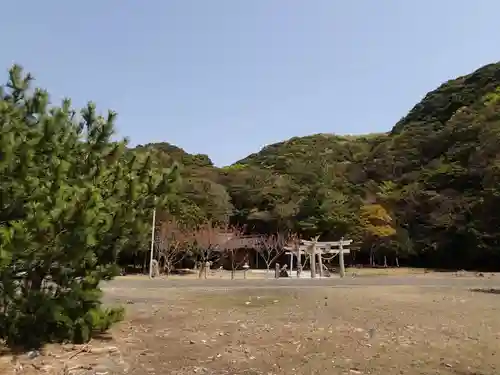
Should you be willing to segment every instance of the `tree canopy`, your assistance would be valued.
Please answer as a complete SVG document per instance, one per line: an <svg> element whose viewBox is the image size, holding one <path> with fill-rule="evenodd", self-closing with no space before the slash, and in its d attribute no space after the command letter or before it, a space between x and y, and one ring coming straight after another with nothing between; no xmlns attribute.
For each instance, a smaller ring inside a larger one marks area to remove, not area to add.
<svg viewBox="0 0 500 375"><path fill-rule="evenodd" d="M10 343L35 347L46 341L65 340L80 342L89 340L93 332L107 329L113 322L121 318L121 309L101 309L99 282L117 275L116 263L121 255L135 252L147 245L151 212L156 207L163 207L171 194L177 178L176 168L166 169L156 166L151 155L125 152L126 142L112 140L116 113L110 111L104 116L99 115L94 104L90 102L78 115L71 107L69 100L64 100L60 106L50 105L48 92L31 88L32 76L24 74L19 65L10 69L9 80L0 93L0 336Z"/></svg>

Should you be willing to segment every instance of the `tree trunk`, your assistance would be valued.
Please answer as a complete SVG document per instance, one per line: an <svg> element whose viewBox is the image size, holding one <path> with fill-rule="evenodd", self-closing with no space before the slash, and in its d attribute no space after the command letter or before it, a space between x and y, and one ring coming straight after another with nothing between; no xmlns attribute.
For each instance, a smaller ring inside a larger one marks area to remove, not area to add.
<svg viewBox="0 0 500 375"><path fill-rule="evenodd" d="M146 252L145 251L144 256L143 267L142 272L145 273L146 273L148 260L148 253Z"/></svg>
<svg viewBox="0 0 500 375"><path fill-rule="evenodd" d="M399 259L397 255L395 260L396 262L396 267L400 268L399 267Z"/></svg>
<svg viewBox="0 0 500 375"><path fill-rule="evenodd" d="M34 272L30 274L28 278L29 282L29 288L27 288L31 291L39 291L42 289L42 285L44 277L40 274L42 271L41 269L37 268Z"/></svg>
<svg viewBox="0 0 500 375"><path fill-rule="evenodd" d="M231 280L234 280L235 276L235 270L236 266L235 255L233 251L231 251Z"/></svg>
<svg viewBox="0 0 500 375"><path fill-rule="evenodd" d="M170 262L166 260L165 263L165 272L167 277L170 276L171 272L172 272L173 266L172 262Z"/></svg>
<svg viewBox="0 0 500 375"><path fill-rule="evenodd" d="M387 262L387 258L384 254L384 267L387 268L388 267Z"/></svg>

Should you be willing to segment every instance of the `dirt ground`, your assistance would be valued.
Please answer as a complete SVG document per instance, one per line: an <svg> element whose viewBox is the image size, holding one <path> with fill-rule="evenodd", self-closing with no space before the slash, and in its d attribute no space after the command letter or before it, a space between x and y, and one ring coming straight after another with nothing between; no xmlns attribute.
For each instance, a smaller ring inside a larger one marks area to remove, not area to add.
<svg viewBox="0 0 500 375"><path fill-rule="evenodd" d="M85 347L49 347L42 353L31 353L32 360L25 355L16 361L7 356L0 357L0 374L135 374L139 375L194 374L245 374L249 375L290 374L409 374L499 375L500 371L500 295L470 290L471 286L387 285L380 286L358 285L305 287L287 288L269 286L229 288L204 287L202 280L198 287L162 288L155 284L139 290L117 284L107 290L107 302L124 304L127 309L127 319L113 329L109 340L95 340Z"/></svg>
<svg viewBox="0 0 500 375"><path fill-rule="evenodd" d="M436 272L422 268L410 268L406 267L394 268L352 268L346 267L346 275L349 276L353 275L358 276L396 276L415 275L431 273L436 274ZM240 270L235 271L233 276L230 271L211 269L208 274L208 279L220 279L229 280L233 277L235 280L254 279L259 279L274 278L274 268L267 271L263 269L257 270L248 270L247 272ZM184 270L185 272L181 275L177 274L173 274L167 277L163 275L159 278L173 280L182 280L191 279L195 280L199 278L198 272L191 270ZM134 278L143 279L145 275L135 275L131 276L127 276L127 278ZM291 277L296 278L296 270L294 269L291 273ZM304 275L309 277L310 271L308 270L304 270ZM332 279L339 276L336 274L331 274Z"/></svg>

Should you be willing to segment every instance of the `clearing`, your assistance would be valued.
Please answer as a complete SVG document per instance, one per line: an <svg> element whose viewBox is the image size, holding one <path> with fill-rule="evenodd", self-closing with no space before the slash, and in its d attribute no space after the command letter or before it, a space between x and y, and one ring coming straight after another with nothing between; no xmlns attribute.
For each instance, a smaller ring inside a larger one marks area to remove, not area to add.
<svg viewBox="0 0 500 375"><path fill-rule="evenodd" d="M269 281L242 280L236 283L213 280L187 281L120 279L106 286L108 302L125 304L127 311L127 320L113 328L112 338L92 341L89 346L71 347L50 346L34 359L1 357L0 373L35 374L135 374L139 375L194 374L245 374L249 375L288 374L409 374L497 375L500 371L500 295L471 290L475 288L490 288L500 285L500 276L490 276L485 278L448 276L426 277L422 275L393 279L368 277L356 279L303 281Z"/></svg>

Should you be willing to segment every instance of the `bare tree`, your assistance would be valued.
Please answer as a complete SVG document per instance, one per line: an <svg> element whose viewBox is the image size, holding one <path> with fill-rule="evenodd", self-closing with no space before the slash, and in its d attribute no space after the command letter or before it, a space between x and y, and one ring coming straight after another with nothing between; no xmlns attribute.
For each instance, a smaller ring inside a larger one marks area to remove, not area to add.
<svg viewBox="0 0 500 375"><path fill-rule="evenodd" d="M159 239L157 242L159 253L159 263L163 265L163 271L168 275L170 275L176 264L180 263L186 256L188 254L192 239L184 226L174 219L162 223L159 233Z"/></svg>
<svg viewBox="0 0 500 375"><path fill-rule="evenodd" d="M237 252L240 247L241 231L237 227L229 228L227 229L228 236L227 241L220 245L220 251L224 253L225 256L229 258L231 266L231 279L234 279L235 273L237 266Z"/></svg>
<svg viewBox="0 0 500 375"><path fill-rule="evenodd" d="M295 255L297 262L297 277L300 277L300 275L302 271L305 264L302 263L302 256L300 248L300 237L299 235L294 233L288 236L288 240L287 245L288 246L292 249L291 251L293 255ZM291 269L290 272L292 271Z"/></svg>
<svg viewBox="0 0 500 375"><path fill-rule="evenodd" d="M248 253L242 258L238 256L240 250L245 249L254 248L256 239L252 237L245 237L243 229L236 227L232 227L228 229L227 233L231 235L231 238L226 243L221 246L227 257L229 258L231 266L231 279L235 279L235 271L248 261Z"/></svg>
<svg viewBox="0 0 500 375"><path fill-rule="evenodd" d="M203 277L207 278L208 267L210 263L219 259L222 254L222 250L221 246L231 238L231 233L228 233L227 227L217 225L210 221L209 221L197 227L197 229L192 233L193 240L193 244L197 252L201 265L199 272L199 278Z"/></svg>
<svg viewBox="0 0 500 375"><path fill-rule="evenodd" d="M275 233L262 238L259 244L257 249L259 256L263 259L266 264L267 271L266 276L268 276L271 264L275 262L285 251L285 247L288 242L288 235L280 232Z"/></svg>

